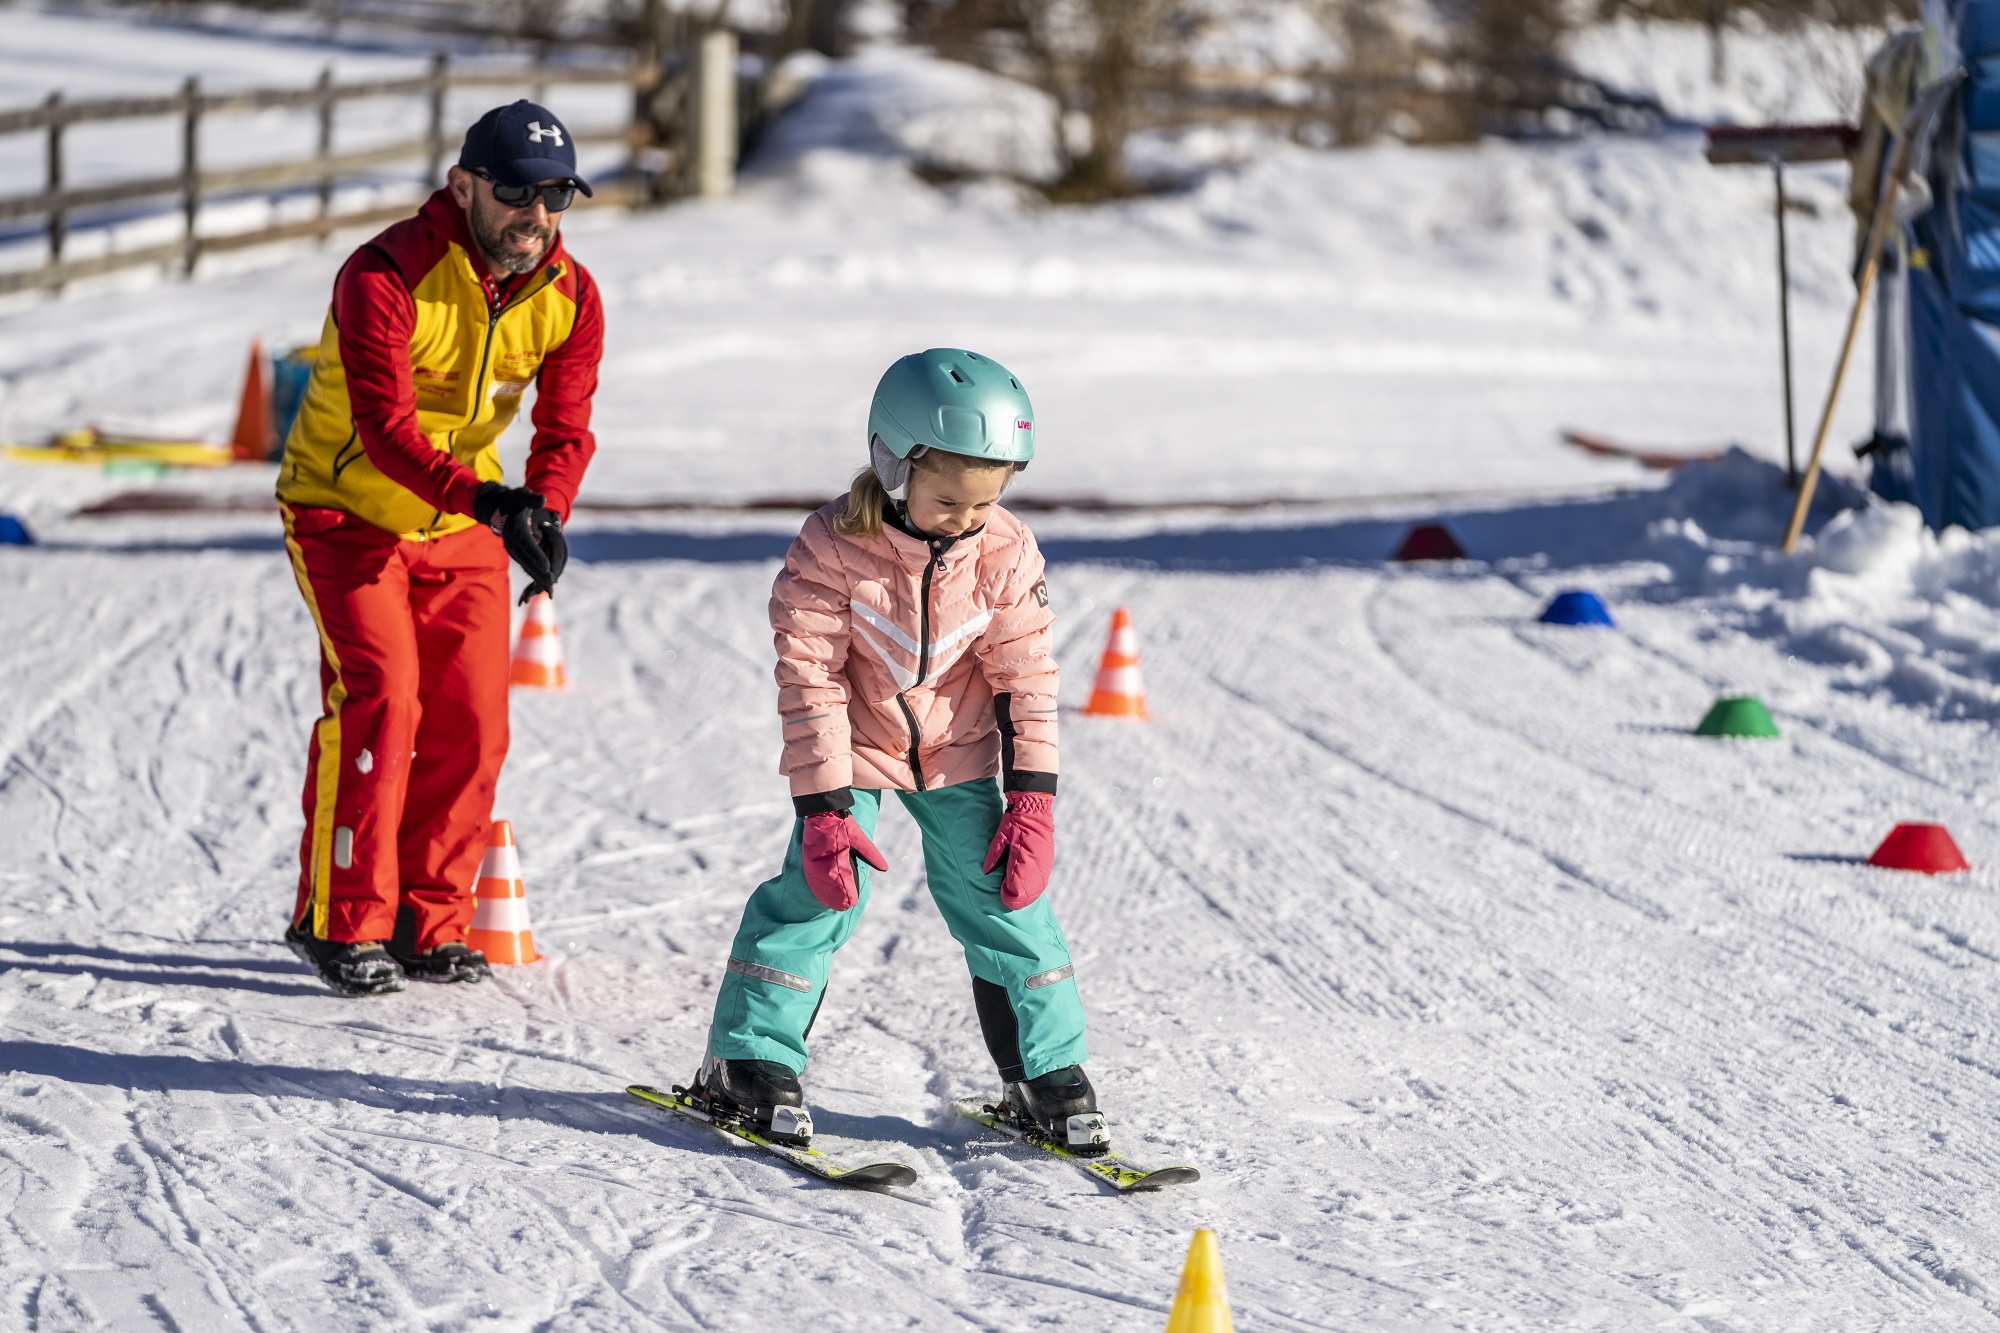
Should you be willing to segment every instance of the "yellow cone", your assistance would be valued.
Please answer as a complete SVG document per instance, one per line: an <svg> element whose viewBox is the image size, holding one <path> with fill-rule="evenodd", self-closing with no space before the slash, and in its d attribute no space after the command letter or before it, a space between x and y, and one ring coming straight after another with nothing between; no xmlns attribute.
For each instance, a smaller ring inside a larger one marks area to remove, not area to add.
<svg viewBox="0 0 2000 1333"><path fill-rule="evenodd" d="M1233 1333L1233 1323L1227 1297L1216 1236L1212 1230L1204 1228L1194 1234L1165 1333Z"/></svg>

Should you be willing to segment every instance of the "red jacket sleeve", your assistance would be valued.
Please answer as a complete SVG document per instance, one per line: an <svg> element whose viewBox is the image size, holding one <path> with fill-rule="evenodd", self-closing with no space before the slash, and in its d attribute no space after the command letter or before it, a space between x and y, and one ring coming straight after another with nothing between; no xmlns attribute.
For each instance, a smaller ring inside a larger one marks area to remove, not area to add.
<svg viewBox="0 0 2000 1333"><path fill-rule="evenodd" d="M597 387L604 332L601 304L594 280L579 264L575 271L576 317L568 338L545 357L538 375L536 396L532 408L534 433L526 466L526 487L540 494L567 521L585 471L596 449L590 425L593 397Z"/></svg>
<svg viewBox="0 0 2000 1333"><path fill-rule="evenodd" d="M333 308L352 415L361 444L371 463L385 476L442 512L469 515L480 481L476 474L446 451L437 450L417 424L415 392L408 347L415 325L415 302L389 257L373 247L364 247L345 265L335 283Z"/></svg>

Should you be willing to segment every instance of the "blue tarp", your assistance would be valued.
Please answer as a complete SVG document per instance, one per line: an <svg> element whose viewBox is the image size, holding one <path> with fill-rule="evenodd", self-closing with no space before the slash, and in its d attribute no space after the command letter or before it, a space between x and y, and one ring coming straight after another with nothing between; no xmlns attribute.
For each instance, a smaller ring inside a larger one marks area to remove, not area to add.
<svg viewBox="0 0 2000 1333"><path fill-rule="evenodd" d="M1974 529L2000 525L2000 0L1956 0L1950 10L1967 77L1928 136L1923 172L1932 186L1933 206L1892 234L1878 305L1877 444L1871 487L1886 498L1914 502L1934 530L1956 525Z"/></svg>

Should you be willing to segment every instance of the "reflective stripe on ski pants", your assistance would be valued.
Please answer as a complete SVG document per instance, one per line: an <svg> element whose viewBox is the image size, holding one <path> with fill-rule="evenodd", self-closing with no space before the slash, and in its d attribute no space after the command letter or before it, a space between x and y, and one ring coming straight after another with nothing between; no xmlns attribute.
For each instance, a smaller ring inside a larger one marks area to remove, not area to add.
<svg viewBox="0 0 2000 1333"><path fill-rule="evenodd" d="M1004 808L998 782L989 778L921 792L897 793L921 830L929 889L973 976L1005 989L1018 1019L1020 1051L1028 1078L1085 1061L1085 1025L1069 951L1047 894L1016 912L1000 905L1001 871L985 874L980 867ZM802 1073L807 1062L806 1035L825 991L832 955L851 937L869 900L870 868L856 860L859 900L849 912L829 911L812 896L802 870L802 819L795 826L780 874L758 886L746 904L722 982L709 1038L709 1052L722 1059L769 1059ZM852 816L872 838L880 809L881 792L856 789Z"/></svg>

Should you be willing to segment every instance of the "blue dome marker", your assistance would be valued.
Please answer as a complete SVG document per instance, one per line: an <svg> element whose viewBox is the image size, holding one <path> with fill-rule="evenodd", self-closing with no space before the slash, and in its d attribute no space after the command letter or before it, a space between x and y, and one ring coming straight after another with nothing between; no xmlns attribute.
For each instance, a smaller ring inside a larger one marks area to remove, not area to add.
<svg viewBox="0 0 2000 1333"><path fill-rule="evenodd" d="M0 512L0 545L35 545L33 538L20 518L10 513Z"/></svg>
<svg viewBox="0 0 2000 1333"><path fill-rule="evenodd" d="M1540 623L1584 627L1615 628L1615 623L1603 600L1595 592L1579 589L1560 591L1551 601L1539 617Z"/></svg>

